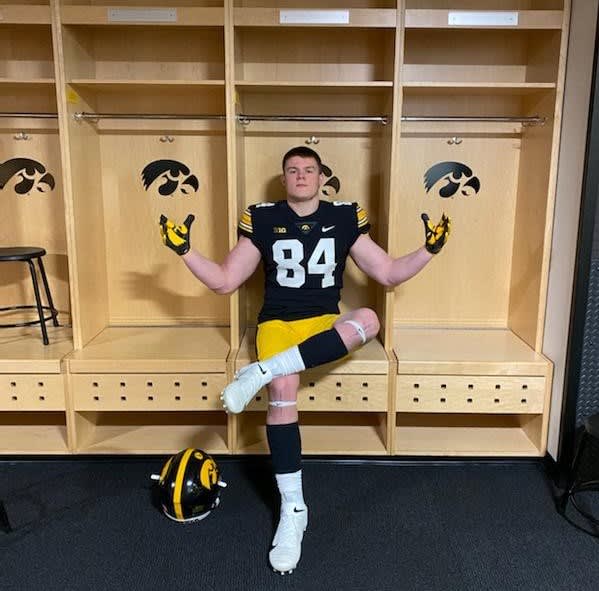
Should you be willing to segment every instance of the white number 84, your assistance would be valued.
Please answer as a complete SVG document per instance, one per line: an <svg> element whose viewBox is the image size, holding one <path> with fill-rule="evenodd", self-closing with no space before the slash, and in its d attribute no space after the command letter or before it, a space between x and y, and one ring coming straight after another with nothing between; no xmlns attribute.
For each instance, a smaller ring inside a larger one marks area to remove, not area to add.
<svg viewBox="0 0 599 591"><path fill-rule="evenodd" d="M276 241L273 245L273 258L277 265L277 281L280 286L297 288L302 286L305 282L305 270L301 263L304 258L304 246L298 239L284 239ZM336 267L335 256L335 245L334 238L321 238L314 249L307 263L307 272L311 275L323 275L321 287L329 287L334 285L334 272ZM286 251L291 254L287 258L284 251Z"/></svg>

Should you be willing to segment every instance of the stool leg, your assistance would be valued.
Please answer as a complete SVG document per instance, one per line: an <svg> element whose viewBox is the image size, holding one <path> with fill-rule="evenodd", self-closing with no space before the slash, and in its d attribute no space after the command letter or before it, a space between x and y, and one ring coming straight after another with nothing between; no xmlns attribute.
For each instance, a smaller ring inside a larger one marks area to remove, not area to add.
<svg viewBox="0 0 599 591"><path fill-rule="evenodd" d="M37 259L46 295L47 300L51 311L54 326L59 326L57 318L57 312L54 306L45 270L41 256L37 258Z"/></svg>
<svg viewBox="0 0 599 591"><path fill-rule="evenodd" d="M43 341L44 345L48 345L49 343L45 322L44 316L44 312L42 308L38 284L36 274L35 268L31 260L27 260L30 270L35 296L37 308L41 326Z"/></svg>
<svg viewBox="0 0 599 591"><path fill-rule="evenodd" d="M574 458L567 478L565 491L558 500L557 506L558 510L562 515L565 511L568 500L576 483L577 477L577 472L587 441L587 431L585 429L581 436L581 438L576 450Z"/></svg>

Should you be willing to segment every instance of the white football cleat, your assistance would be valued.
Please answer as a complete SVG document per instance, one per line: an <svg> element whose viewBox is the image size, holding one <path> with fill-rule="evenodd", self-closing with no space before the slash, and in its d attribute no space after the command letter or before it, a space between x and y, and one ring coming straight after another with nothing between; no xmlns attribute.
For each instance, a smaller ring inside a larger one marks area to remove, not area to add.
<svg viewBox="0 0 599 591"><path fill-rule="evenodd" d="M272 381L273 377L269 369L262 367L257 361L241 369L236 375L234 381L227 385L221 394L221 400L226 411L235 414L241 413L260 389Z"/></svg>
<svg viewBox="0 0 599 591"><path fill-rule="evenodd" d="M280 520L272 544L272 548L269 554L269 560L273 570L283 575L289 574L296 568L301 556L301 546L303 535L308 523L308 508L305 506L301 509L296 506L291 505L281 508Z"/></svg>

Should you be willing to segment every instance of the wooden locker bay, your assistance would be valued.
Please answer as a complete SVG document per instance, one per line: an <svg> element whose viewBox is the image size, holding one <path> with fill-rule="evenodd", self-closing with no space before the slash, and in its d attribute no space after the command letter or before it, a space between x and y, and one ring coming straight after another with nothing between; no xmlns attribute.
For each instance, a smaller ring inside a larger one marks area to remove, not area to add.
<svg viewBox="0 0 599 591"><path fill-rule="evenodd" d="M10 46L22 37L20 27L46 27L29 50L28 74L9 57L1 60L0 85L6 112L55 110L59 120L2 118L6 143L20 126L48 126L43 135L56 143L45 149L58 159L65 203L51 211L53 224L26 238L62 244L63 275L55 271L50 283L71 289L72 329L60 328L50 365L39 362L50 355L30 328L0 343L0 377L4 380L0 431L11 443L1 447L7 453L169 453L191 444L214 453L267 453L264 420L266 393L260 392L244 414L231 418L221 410L219 393L238 368L253 360L255 321L261 298L261 273L231 297L215 295L196 280L158 238L160 213L181 221L193 212L192 245L207 256L220 261L235 243L238 216L249 203L284 198L278 179L282 154L295 144L313 146L342 185L338 192L328 187L326 198L359 202L370 214L373 238L396 257L422 245L421 211L436 220L445 210L454 220L449 246L417 277L393 290L380 289L349 262L342 297L343 309L369 305L380 314L381 337L342 361L303 374L298 406L305 454L539 456L545 453L552 363L541 352L569 10L569 1L361 0L318 2L180 0L168 10L161 1L140 1L0 4L0 33ZM450 160L471 168L452 198L439 196L444 180L426 188L422 177L431 166ZM40 407L38 377L42 368L58 380L59 408ZM163 161L181 163L177 176L141 177L148 164ZM496 10L517 14L517 24L488 24ZM15 406L12 383L22 383L27 405ZM450 25L454 18L472 17L472 9L483 23ZM20 225L27 213L16 200L11 213ZM1 286L11 303L17 296L13 281ZM15 241L15 231L8 230L3 242ZM59 307L69 311L68 296Z"/></svg>

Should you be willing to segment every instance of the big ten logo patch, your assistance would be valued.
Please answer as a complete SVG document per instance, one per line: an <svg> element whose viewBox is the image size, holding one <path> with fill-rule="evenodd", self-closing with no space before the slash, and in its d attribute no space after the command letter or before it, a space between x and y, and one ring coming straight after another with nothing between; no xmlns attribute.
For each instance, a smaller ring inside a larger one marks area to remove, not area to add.
<svg viewBox="0 0 599 591"><path fill-rule="evenodd" d="M455 195L471 196L477 194L480 190L481 185L478 177L474 176L471 168L460 162L439 162L431 167L426 171L424 178L424 183L427 194L434 188L436 193L443 198L453 197Z"/></svg>
<svg viewBox="0 0 599 591"><path fill-rule="evenodd" d="M199 190L199 182L197 177L191 173L189 167L180 162L172 160L157 160L148 164L143 170L141 174L143 185L147 192L152 186L156 187L159 194L166 197L171 196L176 194L189 195Z"/></svg>
<svg viewBox="0 0 599 591"><path fill-rule="evenodd" d="M334 176L331 168L324 164L322 164L322 171L326 179L325 183L321 187L320 191L322 195L328 198L335 198L340 192L341 184L340 186L340 181L337 176Z"/></svg>
<svg viewBox="0 0 599 591"><path fill-rule="evenodd" d="M53 190L55 186L55 180L52 174L48 172L43 164L35 160L26 158L14 158L0 163L0 191L12 186L15 193L22 196L29 195L36 192L46 193Z"/></svg>

